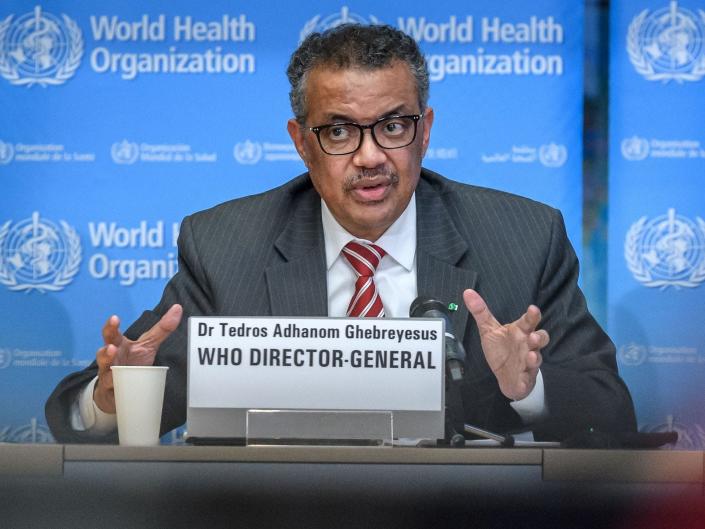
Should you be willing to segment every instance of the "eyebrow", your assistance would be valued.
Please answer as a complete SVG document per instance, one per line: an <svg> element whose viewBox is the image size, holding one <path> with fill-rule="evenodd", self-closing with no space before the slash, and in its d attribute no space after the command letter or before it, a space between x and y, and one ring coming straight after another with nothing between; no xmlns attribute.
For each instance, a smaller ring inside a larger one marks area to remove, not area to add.
<svg viewBox="0 0 705 529"><path fill-rule="evenodd" d="M328 117L330 123L359 123L347 115L341 114L333 114ZM405 113L403 109L403 105L399 105L393 109L377 117L373 122L382 119L392 116L397 115L402 115Z"/></svg>

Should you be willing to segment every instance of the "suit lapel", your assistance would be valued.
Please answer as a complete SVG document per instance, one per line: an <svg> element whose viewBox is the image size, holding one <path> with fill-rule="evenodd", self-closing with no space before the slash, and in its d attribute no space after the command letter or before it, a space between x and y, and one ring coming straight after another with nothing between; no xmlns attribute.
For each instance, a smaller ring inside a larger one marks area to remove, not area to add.
<svg viewBox="0 0 705 529"><path fill-rule="evenodd" d="M417 209L417 275L418 294L436 299L445 303L456 303L459 309L451 315L455 332L460 336L464 335L468 314L462 298L462 293L465 289L475 287L477 272L461 266L468 251L467 244L458 231L447 210L438 191L434 190L431 185L422 178L416 190Z"/></svg>
<svg viewBox="0 0 705 529"><path fill-rule="evenodd" d="M327 287L324 244L320 210L320 198L312 188L303 192L294 205L294 209L289 221L275 242L275 246L285 261L267 267L265 271L272 315L277 316L327 316Z"/></svg>

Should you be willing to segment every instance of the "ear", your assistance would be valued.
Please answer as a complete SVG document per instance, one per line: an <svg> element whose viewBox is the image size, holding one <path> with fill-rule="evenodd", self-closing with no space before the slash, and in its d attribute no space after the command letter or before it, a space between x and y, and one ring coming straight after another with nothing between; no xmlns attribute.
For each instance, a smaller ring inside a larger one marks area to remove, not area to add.
<svg viewBox="0 0 705 529"><path fill-rule="evenodd" d="M434 119L434 112L431 107L427 107L424 112L424 115L422 119L423 124L422 127L422 156L425 156L426 151L428 147L430 140L430 135Z"/></svg>
<svg viewBox="0 0 705 529"><path fill-rule="evenodd" d="M308 168L308 157L304 137L304 131L296 119L293 118L288 120L287 125L287 130L294 144L299 155Z"/></svg>

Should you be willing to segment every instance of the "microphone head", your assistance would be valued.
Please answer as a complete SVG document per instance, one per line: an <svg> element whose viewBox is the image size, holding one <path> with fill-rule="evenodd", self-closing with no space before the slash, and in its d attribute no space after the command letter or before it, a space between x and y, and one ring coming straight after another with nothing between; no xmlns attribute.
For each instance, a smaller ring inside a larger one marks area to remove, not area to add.
<svg viewBox="0 0 705 529"><path fill-rule="evenodd" d="M430 312L441 312L446 317L450 317L450 313L447 306L442 302L426 296L419 296L410 304L409 317L423 317Z"/></svg>

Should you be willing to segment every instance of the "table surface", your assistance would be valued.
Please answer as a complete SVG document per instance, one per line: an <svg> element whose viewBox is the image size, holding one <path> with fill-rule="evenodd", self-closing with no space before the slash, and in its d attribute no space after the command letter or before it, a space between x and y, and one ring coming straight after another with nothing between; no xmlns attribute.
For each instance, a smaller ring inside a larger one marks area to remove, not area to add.
<svg viewBox="0 0 705 529"><path fill-rule="evenodd" d="M65 465L82 462L200 462L293 464L298 463L337 464L452 465L524 465L541 467L545 480L582 480L669 483L705 483L705 452L696 451L648 450L604 450L516 448L463 448L358 447L282 446L258 446L244 447L222 446L176 446L130 447L110 445L31 445L0 443L0 475L61 475Z"/></svg>
<svg viewBox="0 0 705 529"><path fill-rule="evenodd" d="M290 527L437 527L440 519L455 527L642 527L644 515L650 520L646 527L705 527L705 452L658 450L598 450L531 448L460 448L261 446L246 447L184 446L128 447L109 445L34 445L0 444L0 528L68 527L214 527ZM87 500L97 496L103 501L96 503ZM651 524L662 517L665 525Z"/></svg>

